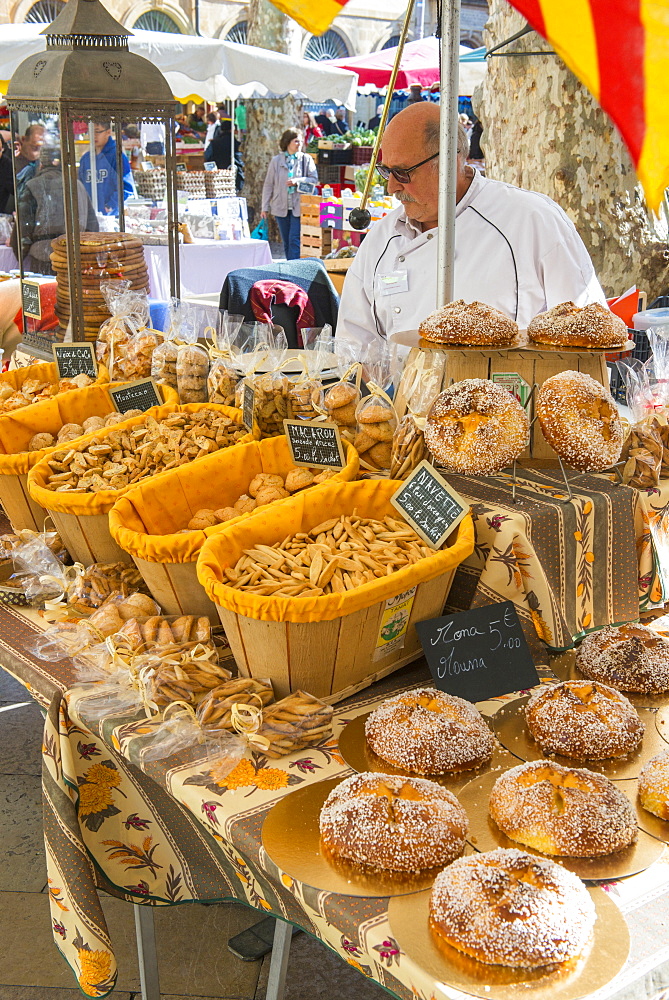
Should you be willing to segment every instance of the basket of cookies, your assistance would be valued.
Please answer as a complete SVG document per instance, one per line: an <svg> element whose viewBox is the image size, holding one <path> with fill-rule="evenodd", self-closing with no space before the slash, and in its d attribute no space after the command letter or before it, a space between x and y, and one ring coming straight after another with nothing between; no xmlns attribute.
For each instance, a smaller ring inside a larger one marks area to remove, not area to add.
<svg viewBox="0 0 669 1000"><path fill-rule="evenodd" d="M32 499L50 513L72 556L86 566L93 562L131 561L130 556L119 547L109 532L109 512L119 497L140 482L194 462L203 457L252 438L242 424L240 411L231 408L201 404L167 404L123 421L116 427L101 429L71 447L53 451L34 466L28 477L28 488ZM169 387L162 386L161 391L174 393Z"/></svg>
<svg viewBox="0 0 669 1000"><path fill-rule="evenodd" d="M319 490L308 490L219 530L207 539L198 558L198 578L216 607L241 675L270 678L278 696L302 688L327 701L338 701L422 655L415 623L441 614L457 566L473 552L474 535L471 517L465 516L446 548L436 551L426 546L389 502L400 484L389 480L326 484Z"/></svg>
<svg viewBox="0 0 669 1000"><path fill-rule="evenodd" d="M0 502L15 529L26 528L41 531L46 511L28 494L27 477L32 468L55 450L67 444L71 447L76 439L124 419L124 415L117 412L105 385L96 383L85 388L63 393L8 413L0 414ZM176 402L176 393L167 387L161 390L165 402Z"/></svg>
<svg viewBox="0 0 669 1000"><path fill-rule="evenodd" d="M103 365L99 366L97 378L93 379L88 375L83 373L73 378L60 378L56 364L52 361L13 369L0 374L0 414L11 412L72 390L81 389L93 384L103 384L109 382L109 373Z"/></svg>
<svg viewBox="0 0 669 1000"><path fill-rule="evenodd" d="M357 478L358 458L353 446L347 445L347 465L341 471L298 468L293 466L286 436L241 444L235 449L217 453L201 460L193 467L175 469L159 481L148 479L125 494L116 502L109 515L109 526L112 537L134 560L151 592L169 614L207 614L216 621L216 609L197 580L196 563L200 549L210 534L266 505L276 503L325 482L348 481ZM166 493L171 498L168 506L164 501Z"/></svg>

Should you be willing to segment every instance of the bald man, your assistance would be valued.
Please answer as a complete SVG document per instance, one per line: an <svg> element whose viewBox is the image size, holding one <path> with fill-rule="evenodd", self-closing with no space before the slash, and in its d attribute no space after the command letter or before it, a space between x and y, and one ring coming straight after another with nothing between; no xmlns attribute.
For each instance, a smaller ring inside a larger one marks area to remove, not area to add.
<svg viewBox="0 0 669 1000"><path fill-rule="evenodd" d="M586 249L575 228L563 210L548 197L486 178L467 163L468 139L461 125L458 131L454 298L483 301L501 310L524 328L536 314L568 299L581 306L593 301L606 302ZM336 334L362 347L378 338L391 339L413 329L436 307L439 174L439 106L425 102L410 106L394 117L385 130L378 169L387 180L388 190L403 204L372 226L345 278Z"/></svg>

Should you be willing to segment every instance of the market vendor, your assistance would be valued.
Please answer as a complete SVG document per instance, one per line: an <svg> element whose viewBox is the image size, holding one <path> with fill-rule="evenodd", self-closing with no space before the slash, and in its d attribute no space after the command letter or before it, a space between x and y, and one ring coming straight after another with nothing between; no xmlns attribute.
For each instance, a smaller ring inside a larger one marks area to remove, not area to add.
<svg viewBox="0 0 669 1000"><path fill-rule="evenodd" d="M468 141L464 128L458 127L454 298L483 301L505 312L524 329L536 314L569 299L580 306L605 299L587 251L571 220L555 202L543 195L484 177L467 163ZM403 204L373 225L364 240L344 282L336 335L362 345L413 329L437 307L437 241L439 185L439 105L421 101L396 114L384 133L378 169L388 182L388 191Z"/></svg>

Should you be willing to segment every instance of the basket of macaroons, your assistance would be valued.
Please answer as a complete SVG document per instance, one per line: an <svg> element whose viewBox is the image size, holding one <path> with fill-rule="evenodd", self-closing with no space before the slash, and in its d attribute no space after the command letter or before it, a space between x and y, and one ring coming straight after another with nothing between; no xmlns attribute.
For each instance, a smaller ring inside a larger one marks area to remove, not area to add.
<svg viewBox="0 0 669 1000"><path fill-rule="evenodd" d="M279 504L303 491L319 488L322 484L352 480L357 477L359 465L357 451L350 445L346 446L347 465L341 471L301 468L293 465L286 436L282 435L244 444L206 457L192 467L174 469L159 482L149 479L139 484L116 502L109 515L109 525L113 539L133 558L153 596L169 614L205 614L217 621L216 609L197 579L196 564L200 549L210 535L256 511ZM170 496L170 504L163 502L166 495Z"/></svg>
<svg viewBox="0 0 669 1000"><path fill-rule="evenodd" d="M27 492L27 474L39 461L66 444L70 446L81 436L124 419L124 415L117 412L106 383L95 383L84 388L63 392L8 412L0 413L0 501L14 529L28 528L39 531L43 528L45 511ZM163 399L177 401L176 392L168 387L162 387Z"/></svg>

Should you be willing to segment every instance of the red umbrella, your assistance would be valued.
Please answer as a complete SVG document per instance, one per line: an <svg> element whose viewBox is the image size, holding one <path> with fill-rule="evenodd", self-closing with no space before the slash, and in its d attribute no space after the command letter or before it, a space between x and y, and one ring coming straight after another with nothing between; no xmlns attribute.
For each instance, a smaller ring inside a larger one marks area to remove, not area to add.
<svg viewBox="0 0 669 1000"><path fill-rule="evenodd" d="M418 84L426 88L439 81L439 41L434 37L427 37L405 44L401 65L395 85L396 90L408 89L412 85ZM358 73L359 78L358 87L373 85L382 90L388 85L397 49L393 47L375 52L365 56L329 60L327 64Z"/></svg>

